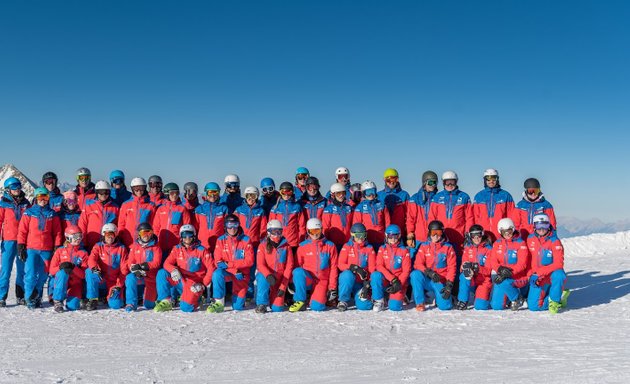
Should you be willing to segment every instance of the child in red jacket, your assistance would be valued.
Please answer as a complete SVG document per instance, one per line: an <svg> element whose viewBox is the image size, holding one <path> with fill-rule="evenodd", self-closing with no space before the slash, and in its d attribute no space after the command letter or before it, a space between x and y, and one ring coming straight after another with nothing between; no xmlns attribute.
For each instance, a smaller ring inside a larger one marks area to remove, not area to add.
<svg viewBox="0 0 630 384"><path fill-rule="evenodd" d="M79 309L81 304L83 284L85 277L85 270L87 266L88 255L81 245L83 237L83 234L77 226L71 225L66 228L64 233L66 240L65 244L56 250L51 260L49 274L54 277L54 287L53 292L54 308L55 312L64 312L64 300L66 301L65 305L67 309L73 311Z"/></svg>
<svg viewBox="0 0 630 384"><path fill-rule="evenodd" d="M411 270L411 259L409 250L401 244L401 230L397 225L391 224L385 229L386 243L380 247L377 255L376 266L376 271L371 274L372 297L374 301L373 310L378 312L384 310L384 292L389 293L389 299L388 306L389 310L396 311L402 310L403 300Z"/></svg>

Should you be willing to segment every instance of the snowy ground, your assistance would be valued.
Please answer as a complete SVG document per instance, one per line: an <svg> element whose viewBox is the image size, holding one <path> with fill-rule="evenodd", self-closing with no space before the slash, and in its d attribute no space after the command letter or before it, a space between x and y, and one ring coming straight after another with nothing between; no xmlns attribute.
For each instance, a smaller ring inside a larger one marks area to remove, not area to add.
<svg viewBox="0 0 630 384"><path fill-rule="evenodd" d="M547 313L515 312L466 312L430 310L424 313L407 310L400 313L360 313L354 310L343 313L338 312L259 315L250 310L243 313L226 312L218 315L173 313L159 314L143 310L133 314L108 310L55 314L49 306L32 312L23 307L13 307L14 299L9 297L10 307L0 310L0 382L14 383L25 382L61 383L70 382L108 383L115 382L237 382L241 383L296 382L509 382L626 383L630 381L630 232L567 239L564 243L567 250L566 263L572 293L568 310L554 316Z"/></svg>

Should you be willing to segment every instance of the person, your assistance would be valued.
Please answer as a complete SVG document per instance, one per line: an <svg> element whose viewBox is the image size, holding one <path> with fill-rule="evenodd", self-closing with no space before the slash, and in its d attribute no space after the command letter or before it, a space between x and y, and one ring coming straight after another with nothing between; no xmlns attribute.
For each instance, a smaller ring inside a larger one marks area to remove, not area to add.
<svg viewBox="0 0 630 384"><path fill-rule="evenodd" d="M489 309L490 303L490 292L492 288L491 273L487 264L487 259L492 249L492 242L481 225L476 224L470 227L465 239L463 253L462 262L459 277L459 289L457 297L456 309L461 310L467 309L470 292L473 291L474 295L474 308L477 310L485 310Z"/></svg>
<svg viewBox="0 0 630 384"><path fill-rule="evenodd" d="M229 214L233 213L236 209L238 207L242 205L244 201L240 191L240 179L238 175L232 174L228 174L224 179L224 185L225 189L224 193L221 197L220 202L221 203L227 206Z"/></svg>
<svg viewBox="0 0 630 384"><path fill-rule="evenodd" d="M125 184L125 176L122 170L112 170L109 175L109 181L111 185L111 191L110 195L115 203L120 207L121 207L123 203L132 198L132 193L127 188Z"/></svg>
<svg viewBox="0 0 630 384"><path fill-rule="evenodd" d="M327 201L321 193L319 180L315 177L309 177L306 182L306 193L302 194L300 203L303 207L305 220L312 218L317 218L321 220L324 209L327 205Z"/></svg>
<svg viewBox="0 0 630 384"><path fill-rule="evenodd" d="M237 216L230 214L225 217L225 234L218 238L214 255L214 259L216 268L212 275L213 302L207 308L207 313L218 313L223 312L225 306L226 286L226 282L232 282L232 306L233 310L238 311L245 309L245 302L251 268L254 263L254 251L248 237L244 235Z"/></svg>
<svg viewBox="0 0 630 384"><path fill-rule="evenodd" d="M282 225L279 220L270 220L266 226L266 236L259 245L256 257L256 313L266 313L269 305L272 312L280 312L285 310L285 297L292 274L295 262L294 255L292 249L284 238Z"/></svg>
<svg viewBox="0 0 630 384"><path fill-rule="evenodd" d="M122 271L125 276L125 287L126 291L125 298L125 312L134 312L139 306L138 296L143 296L143 304L146 309L154 309L157 295L156 288L156 276L162 262L162 253L151 225L147 222L142 222L137 227L137 234L136 239L129 249L127 261L122 267Z"/></svg>
<svg viewBox="0 0 630 384"><path fill-rule="evenodd" d="M63 193L63 199L60 211L58 213L61 223L61 227L62 233L69 225L78 225L81 214L81 212L78 201L78 197L74 191L70 190Z"/></svg>
<svg viewBox="0 0 630 384"><path fill-rule="evenodd" d="M88 254L82 246L82 240L83 236L80 228L75 225L71 225L65 229L64 235L66 240L63 246L57 249L53 255L51 260L49 273L54 278L54 288L53 292L54 308L55 312L64 312L64 300L66 309L73 311L80 309L83 295L83 286L85 278L85 271L87 267Z"/></svg>
<svg viewBox="0 0 630 384"><path fill-rule="evenodd" d="M346 202L346 191L344 186L340 183L335 183L330 186L331 201L324 209L322 216L322 221L324 236L328 239L333 242L339 251L350 239L350 235L351 231L353 210Z"/></svg>
<svg viewBox="0 0 630 384"><path fill-rule="evenodd" d="M339 183L343 186L346 193L346 201L351 201L352 197L352 193L350 189L351 188L350 175L349 169L345 167L338 167L335 171L335 183ZM332 194L329 190L326 194L326 200L332 202Z"/></svg>
<svg viewBox="0 0 630 384"><path fill-rule="evenodd" d="M198 195L198 185L194 182L188 182L184 184L184 205L188 212L191 220L191 224L196 228L198 228L198 225L196 221L195 210L201 203L200 203Z"/></svg>
<svg viewBox="0 0 630 384"><path fill-rule="evenodd" d="M343 312L347 309L352 299L358 310L371 310L373 306L370 295L371 288L369 283L371 274L376 270L376 254L373 248L367 241L367 229L362 223L357 223L352 225L350 232L352 237L341 249L338 260L339 278L339 302L337 307L339 311Z"/></svg>
<svg viewBox="0 0 630 384"><path fill-rule="evenodd" d="M63 197L58 186L58 177L53 171L49 171L44 173L42 177L41 185L46 188L49 192L50 200L49 202L52 209L58 213L61 209L61 205L63 201Z"/></svg>
<svg viewBox="0 0 630 384"><path fill-rule="evenodd" d="M397 225L402 230L403 238L406 238L406 218L410 196L408 192L402 189L399 180L399 175L397 170L389 167L384 173L383 177L385 184L384 189L378 192L378 199L384 203L389 213L391 223Z"/></svg>
<svg viewBox="0 0 630 384"><path fill-rule="evenodd" d="M407 234L406 243L410 248L414 248L421 243L427 241L428 237L427 231L429 220L429 215L432 201L438 190L437 184L438 180L437 174L434 171L428 170L422 174L422 185L418 192L409 199L407 210L406 222Z"/></svg>
<svg viewBox="0 0 630 384"><path fill-rule="evenodd" d="M219 202L220 188L218 184L214 182L208 182L204 187L205 196L204 199L205 201L195 209L195 220L198 237L202 244L210 253L214 252L215 246L217 239L225 233L224 224L225 217L229 214L227 206Z"/></svg>
<svg viewBox="0 0 630 384"><path fill-rule="evenodd" d="M376 250L385 241L385 228L391 223L389 212L382 201L377 198L376 187L375 183L369 180L362 183L361 189L364 198L354 209L352 223L362 223L367 227L368 241Z"/></svg>
<svg viewBox="0 0 630 384"><path fill-rule="evenodd" d="M527 178L524 183L524 189L522 200L517 203L513 212L512 218L518 230L520 230L522 239L527 239L530 234L534 232L534 226L533 219L536 214L545 214L549 217L551 226L557 229L557 222L554 209L551 203L548 202L542 192L540 182L534 178Z"/></svg>
<svg viewBox="0 0 630 384"><path fill-rule="evenodd" d="M24 211L19 224L17 242L18 256L25 263L24 282L24 293L28 309L40 308L43 294L43 287L47 280L50 263L54 249L62 244L61 224L58 215L49 207L49 192L46 188L40 187L34 190L35 204Z"/></svg>
<svg viewBox="0 0 630 384"><path fill-rule="evenodd" d="M0 200L0 239L1 253L0 276L0 307L5 307L9 289L11 276L14 263L16 267L15 290L17 304L25 305L24 294L24 263L18 254L18 239L19 225L21 218L26 210L30 207L30 203L23 192L20 180L14 177L8 177L4 183L4 192Z"/></svg>
<svg viewBox="0 0 630 384"><path fill-rule="evenodd" d="M276 189L275 183L273 179L268 177L264 177L266 178L261 179L260 186L262 193L260 199L260 205L263 209L268 220L272 208L277 202L280 197L279 193Z"/></svg>
<svg viewBox="0 0 630 384"><path fill-rule="evenodd" d="M351 197L347 200L347 201L350 206L354 209L361 201L362 199L361 184L359 183L355 183L350 186L349 192Z"/></svg>
<svg viewBox="0 0 630 384"><path fill-rule="evenodd" d="M545 214L539 214L533 217L534 227L534 232L528 237L527 242L532 257L529 283L528 308L532 311L539 311L548 309L550 313L556 314L562 308L566 308L570 291L565 289L567 276L564 270L564 248L553 227L549 216Z"/></svg>
<svg viewBox="0 0 630 384"><path fill-rule="evenodd" d="M88 258L88 266L85 277L86 283L86 295L88 302L86 306L86 310L91 311L97 309L99 298L103 297L110 309L119 309L123 307L123 300L122 289L124 288L125 278L123 271L123 266L127 264L128 253L128 249L120 240L118 236L118 227L113 223L105 223L101 230L101 240L94 245Z"/></svg>
<svg viewBox="0 0 630 384"><path fill-rule="evenodd" d="M520 288L526 288L529 262L529 252L526 242L521 238L516 230L514 223L510 218L502 218L497 225L497 229L501 236L494 243L489 259L489 268L491 271L493 285L490 304L493 310L503 310L507 305L508 300L511 309L515 311L521 307L524 301L523 296L525 289L521 292ZM525 279L525 284L520 283Z"/></svg>
<svg viewBox="0 0 630 384"><path fill-rule="evenodd" d="M444 233L444 226L442 222L436 220L429 222L428 229L428 240L420 244L416 256L410 278L414 300L416 304L416 311L425 311L425 290L430 292L434 295L437 308L441 310L448 310L452 309L452 300L451 296L453 291L456 272L457 272L456 259L454 248L449 242Z"/></svg>
<svg viewBox="0 0 630 384"><path fill-rule="evenodd" d="M474 222L480 225L484 228L489 228L485 235L489 236L491 241L496 240L500 235L496 230L497 223L500 219L512 216L512 211L514 208L514 201L510 193L502 189L499 182L499 174L497 170L491 168L485 170L483 175L484 185L484 189L476 194L472 202Z"/></svg>
<svg viewBox="0 0 630 384"><path fill-rule="evenodd" d="M436 193L432 201L429 216L430 221L436 220L443 223L445 234L450 243L454 248L459 260L461 257L461 252L466 229L474 224L474 219L471 202L469 195L459 189L458 184L458 175L453 171L447 171L442 174L442 178L444 189Z"/></svg>
<svg viewBox="0 0 630 384"><path fill-rule="evenodd" d="M91 180L91 172L87 167L82 167L77 170L76 175L77 184L74 191L77 195L78 202L80 211L83 211L88 200L95 199L96 197L94 190L95 185Z"/></svg>
<svg viewBox="0 0 630 384"><path fill-rule="evenodd" d="M96 199L87 201L84 210L80 215L78 225L84 235L84 244L87 251L90 252L92 248L101 238L101 231L104 224L111 223L117 224L120 208L111 197L111 186L107 181L101 180L95 184Z"/></svg>
<svg viewBox="0 0 630 384"><path fill-rule="evenodd" d="M191 219L188 211L180 198L179 186L175 183L167 183L164 187L164 194L168 197L161 206L157 208L153 221L153 228L158 238L158 242L162 250L163 260L166 260L173 248L180 243L180 230L183 225L191 224Z"/></svg>
<svg viewBox="0 0 630 384"><path fill-rule="evenodd" d="M197 238L195 228L190 224L184 224L179 229L180 242L174 248L164 263L164 267L157 273L157 292L158 302L154 309L155 313L173 310L173 302L172 292L179 296L179 307L182 312L193 312L199 308L203 293L208 285L210 285L215 266L210 253L201 244Z"/></svg>
<svg viewBox="0 0 630 384"><path fill-rule="evenodd" d="M306 191L306 181L310 176L309 170L305 167L299 167L296 169L295 178L294 195L296 201L300 201L303 195Z"/></svg>
<svg viewBox="0 0 630 384"><path fill-rule="evenodd" d="M148 180L148 194L151 202L155 205L156 209L163 205L167 200L167 196L162 192L163 186L163 182L162 178L158 175L151 175Z"/></svg>
<svg viewBox="0 0 630 384"><path fill-rule="evenodd" d="M385 303L384 296L386 292L389 294L388 307L390 311L401 311L403 306L403 300L411 270L411 259L409 250L401 244L401 230L396 224L390 224L385 228L386 241L378 250L376 261L376 270L371 274L370 281L372 289L373 311L379 312L385 310Z"/></svg>
<svg viewBox="0 0 630 384"><path fill-rule="evenodd" d="M132 199L128 200L120 207L118 223L119 235L121 241L129 248L134 242L134 238L136 230L139 224L146 223L152 223L155 213L156 206L151 201L147 191L147 183L143 178L137 177L131 180L131 187L133 195Z"/></svg>
<svg viewBox="0 0 630 384"><path fill-rule="evenodd" d="M296 267L293 272L293 283L296 289L293 296L294 302L289 308L289 312L297 312L306 309L307 292L311 292L310 307L312 311L325 311L327 302L332 302L337 299L338 270L337 263L338 256L336 246L323 236L321 220L317 218L312 218L307 221L306 227L308 238L301 242L297 250Z"/></svg>
<svg viewBox="0 0 630 384"><path fill-rule="evenodd" d="M288 182L283 182L280 186L280 198L272 208L269 217L270 220L278 220L282 223L284 236L288 243L293 249L295 255L300 241L304 234L306 220L305 220L301 205L295 201L293 186Z"/></svg>

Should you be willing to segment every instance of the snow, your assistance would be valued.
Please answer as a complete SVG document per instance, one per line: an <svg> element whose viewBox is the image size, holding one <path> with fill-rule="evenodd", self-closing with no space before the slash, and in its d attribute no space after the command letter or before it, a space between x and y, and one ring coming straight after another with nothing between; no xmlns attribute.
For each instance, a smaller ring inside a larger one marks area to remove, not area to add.
<svg viewBox="0 0 630 384"><path fill-rule="evenodd" d="M445 382L502 382L627 383L630 378L630 232L565 239L566 267L572 292L567 310L556 315L525 310L494 312L429 310L421 314L411 310L378 313L350 310L346 312L257 314L252 310L211 315L204 313L185 314L178 311L158 314L148 311L132 313L106 310L57 314L48 306L32 312L23 307L15 307L11 291L8 308L0 310L0 382L15 383L26 382L63 383L80 381L94 383L117 382L245 382L249 383L288 382L413 382L422 383Z"/></svg>

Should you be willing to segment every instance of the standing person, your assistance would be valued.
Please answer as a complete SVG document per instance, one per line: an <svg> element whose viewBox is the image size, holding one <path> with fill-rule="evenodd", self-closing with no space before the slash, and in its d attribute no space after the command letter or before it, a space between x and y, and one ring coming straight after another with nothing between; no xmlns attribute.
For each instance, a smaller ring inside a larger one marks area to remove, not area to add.
<svg viewBox="0 0 630 384"><path fill-rule="evenodd" d="M306 191L306 181L310 176L309 170L305 167L299 167L296 169L295 180L294 193L296 201L300 201L301 197Z"/></svg>
<svg viewBox="0 0 630 384"><path fill-rule="evenodd" d="M459 276L459 289L457 298L456 309L461 310L466 310L468 304L471 288L474 293L474 308L477 310L485 310L489 309L490 303L490 292L492 288L491 271L488 267L487 259L492 249L492 242L485 232L482 226L476 224L471 226L465 240L461 268Z"/></svg>
<svg viewBox="0 0 630 384"><path fill-rule="evenodd" d="M225 233L224 222L225 218L228 214L227 206L219 202L220 197L220 188L218 184L214 182L210 182L205 185L204 189L205 195L204 202L195 209L195 221L198 226L197 228L198 237L202 244L210 253L214 252L215 246L217 239Z"/></svg>
<svg viewBox="0 0 630 384"><path fill-rule="evenodd" d="M109 175L109 181L111 185L111 193L110 195L116 204L121 207L123 203L132 198L132 193L127 188L125 184L125 176L122 170L112 170Z"/></svg>
<svg viewBox="0 0 630 384"><path fill-rule="evenodd" d="M526 292L529 260L529 252L526 242L521 239L512 220L508 218L504 218L499 221L497 228L501 236L493 245L489 260L489 268L492 272L493 286L490 303L493 310L502 310L506 307L508 300L512 310L518 310L521 306L523 302L522 292ZM520 283L525 279L525 284ZM518 289L523 286L523 291Z"/></svg>
<svg viewBox="0 0 630 384"><path fill-rule="evenodd" d="M85 203L89 200L94 199L96 196L94 190L95 185L91 180L91 172L88 168L82 167L77 170L76 176L77 184L74 191L77 195L78 202L80 211L83 211L85 207Z"/></svg>
<svg viewBox="0 0 630 384"><path fill-rule="evenodd" d="M522 200L517 203L513 212L512 218L517 228L521 233L521 237L525 239L534 231L534 224L533 219L536 214L545 214L549 217L551 226L557 228L557 223L553 206L546 199L541 190L539 181L534 178L527 178L524 183L525 192L524 190Z"/></svg>
<svg viewBox="0 0 630 384"><path fill-rule="evenodd" d="M184 184L184 205L188 212L191 220L191 224L196 228L198 228L195 215L195 209L201 204L199 200L198 193L198 185L193 182L188 182Z"/></svg>
<svg viewBox="0 0 630 384"><path fill-rule="evenodd" d="M119 309L123 307L122 291L125 281L125 277L123 273L123 266L127 264L128 250L120 240L118 236L118 229L116 225L112 223L103 224L101 231L101 240L94 245L88 259L88 269L86 269L87 304L85 308L89 311L97 309L99 297L105 298L110 309Z"/></svg>
<svg viewBox="0 0 630 384"><path fill-rule="evenodd" d="M178 185L174 183L167 183L164 187L164 192L167 197L167 199L157 210L153 220L153 227L154 231L158 237L158 242L162 250L163 260L166 260L173 248L180 243L179 235L181 227L191 223L191 219L188 211L180 198L180 193Z"/></svg>
<svg viewBox="0 0 630 384"><path fill-rule="evenodd" d="M158 175L151 175L148 180L148 187L149 195L151 202L155 205L156 209L158 208L167 201L167 197L165 195L162 190L163 188L163 182L162 178Z"/></svg>
<svg viewBox="0 0 630 384"><path fill-rule="evenodd" d="M282 312L285 308L285 297L291 277L295 262L293 251L282 234L283 231L281 222L277 220L270 220L266 226L266 236L259 245L256 258L256 283L257 287L256 294L256 313L266 313L271 302L271 312Z"/></svg>
<svg viewBox="0 0 630 384"><path fill-rule="evenodd" d="M236 209L238 207L242 205L244 201L240 191L240 179L238 175L232 174L228 174L224 179L224 183L225 191L220 200L221 203L227 206L229 214L233 213Z"/></svg>
<svg viewBox="0 0 630 384"><path fill-rule="evenodd" d="M565 288L567 278L564 268L564 248L554 229L551 224L549 216L545 214L538 214L533 218L534 226L534 232L528 238L527 242L532 258L529 286L528 303L528 308L532 311L548 310L555 315L562 308L566 307L570 291Z"/></svg>
<svg viewBox="0 0 630 384"><path fill-rule="evenodd" d="M58 178L56 174L51 171L45 172L42 177L42 186L46 188L49 192L50 198L50 205L53 210L57 212L61 211L61 205L63 201L63 197L58 186Z"/></svg>
<svg viewBox="0 0 630 384"><path fill-rule="evenodd" d="M147 191L147 182L142 178L136 176L131 182L133 197L122 205L119 211L118 228L121 241L129 248L134 242L134 238L136 230L139 224L144 223L152 223L155 212L155 206L151 201Z"/></svg>
<svg viewBox="0 0 630 384"><path fill-rule="evenodd" d="M350 197L347 201L350 206L354 208L355 207L360 203L362 199L361 184L359 183L355 183L350 186L349 192L351 197Z"/></svg>
<svg viewBox="0 0 630 384"><path fill-rule="evenodd" d="M385 244L381 245L377 254L376 265L376 271L371 274L371 281L373 304L373 310L377 312L383 311L385 307L385 303L384 296L386 292L389 294L388 307L390 311L402 311L403 300L411 270L411 259L409 251L406 247L401 244L401 232L399 227L394 224L389 224L385 230L386 238Z"/></svg>
<svg viewBox="0 0 630 384"><path fill-rule="evenodd" d="M233 310L238 311L245 309L245 301L251 268L255 261L253 248L247 236L244 235L237 216L230 214L225 218L225 230L226 234L221 236L217 241L214 257L216 268L212 275L213 298L214 302L208 306L207 313L218 313L223 312L225 306L226 286L226 282L232 282L232 295L233 299L232 306Z"/></svg>
<svg viewBox="0 0 630 384"><path fill-rule="evenodd" d="M50 262L54 248L62 245L61 225L58 215L49 207L49 192L46 188L40 187L35 190L35 205L25 210L20 220L17 239L18 247L18 255L25 264L24 287L25 298L29 309L40 308L43 294L43 287L47 280Z"/></svg>
<svg viewBox="0 0 630 384"><path fill-rule="evenodd" d="M499 182L499 172L495 169L486 169L483 176L484 184L484 189L476 194L473 201L473 208L474 222L480 225L484 228L488 228L487 235L489 235L491 242L495 240L501 235L496 231L496 227L500 219L512 216L512 211L514 208L514 201L510 193L502 189Z"/></svg>
<svg viewBox="0 0 630 384"><path fill-rule="evenodd" d="M420 243L427 241L428 237L427 231L429 220L429 215L432 201L438 190L437 184L438 180L437 174L433 171L429 170L423 173L422 178L422 186L417 193L412 196L409 201L406 220L407 236L407 246L414 248Z"/></svg>
<svg viewBox="0 0 630 384"><path fill-rule="evenodd" d="M122 271L126 276L125 281L126 292L125 297L126 302L125 311L130 312L135 311L139 305L138 297L143 295L143 304L146 309L154 309L157 295L156 288L156 276L162 262L162 257L161 250L157 242L157 236L155 235L151 226L147 221L138 225L136 239L130 248L127 262L123 264Z"/></svg>
<svg viewBox="0 0 630 384"><path fill-rule="evenodd" d="M215 267L211 255L201 244L197 238L195 229L190 223L180 227L180 243L174 247L171 253L164 263L164 268L157 273L157 285L158 303L154 309L155 312L163 312L172 310L174 297L172 297L172 291L179 295L179 307L184 312L193 312L199 308L202 295L206 288L210 284Z"/></svg>
<svg viewBox="0 0 630 384"><path fill-rule="evenodd" d="M302 207L299 203L295 201L293 186L288 182L283 182L280 186L280 197L272 209L269 216L269 220L278 220L282 223L284 236L289 244L293 249L295 255L300 241L304 233L306 220L302 211Z"/></svg>
<svg viewBox="0 0 630 384"><path fill-rule="evenodd" d="M65 306L69 311L74 311L80 308L83 295L83 286L85 278L85 271L87 267L88 254L81 245L83 236L79 227L73 225L66 228L64 233L66 241L63 246L57 249L53 255L51 260L49 274L53 276L54 282L53 298L54 302L54 310L59 313L64 311L64 300Z"/></svg>
<svg viewBox="0 0 630 384"><path fill-rule="evenodd" d="M21 247L18 251L18 231L20 221L25 211L30 207L30 203L22 190L22 185L18 178L11 177L4 181L4 193L0 200L0 228L1 254L0 277L0 307L5 307L9 289L10 279L14 262L16 266L16 274L15 289L17 304L25 305L24 294L24 261L18 256L25 251Z"/></svg>
<svg viewBox="0 0 630 384"><path fill-rule="evenodd" d="M62 203L61 208L58 214L60 218L61 224L61 228L62 232L65 231L65 228L71 225L78 225L81 214L81 211L79 207L78 198L74 191L67 191L63 193L63 199Z"/></svg>
<svg viewBox="0 0 630 384"><path fill-rule="evenodd" d="M315 311L322 311L326 309L326 303L337 299L338 270L337 263L338 256L336 248L333 243L324 238L322 231L322 222L315 217L308 220L306 227L308 238L299 245L297 252L296 268L293 272L293 282L295 287L294 302L289 309L290 313L306 309L307 292L311 291L310 308Z"/></svg>
<svg viewBox="0 0 630 384"><path fill-rule="evenodd" d="M410 198L409 193L402 189L400 185L398 170L389 167L384 173L383 177L385 184L384 189L378 192L378 199L384 203L389 213L391 223L399 226L403 233L403 238L406 238L406 218L408 207L408 203Z"/></svg>
<svg viewBox="0 0 630 384"><path fill-rule="evenodd" d="M389 209L388 211L383 202L377 198L376 187L375 183L369 180L362 183L361 189L364 199L355 208L352 221L354 223L363 223L367 229L368 241L376 250L385 240L385 229L390 223Z"/></svg>
<svg viewBox="0 0 630 384"><path fill-rule="evenodd" d="M319 180L315 177L309 177L306 182L306 192L302 196L300 202L304 209L304 213L305 219L315 218L322 219L323 211L327 204L327 200L322 195L320 191L320 185Z"/></svg>
<svg viewBox="0 0 630 384"><path fill-rule="evenodd" d="M84 244L89 253L92 248L101 238L101 231L104 224L111 223L117 224L120 208L111 197L111 188L108 182L101 180L95 184L96 199L87 201L84 211L81 214L78 225L85 237Z"/></svg>
<svg viewBox="0 0 630 384"><path fill-rule="evenodd" d="M344 186L340 183L335 183L330 187L331 198L330 203L326 206L322 215L322 221L324 236L335 244L338 250L341 250L345 243L349 241L351 231L353 210L346 202L346 191Z"/></svg>
<svg viewBox="0 0 630 384"><path fill-rule="evenodd" d="M275 183L273 179L268 177L261 179L260 186L262 194L260 198L260 204L264 211L267 218L268 218L272 208L277 202L280 197L279 193L275 187Z"/></svg>
<svg viewBox="0 0 630 384"><path fill-rule="evenodd" d="M346 201L350 201L352 198L352 193L350 190L351 185L350 178L350 173L348 168L344 167L338 167L335 171L335 183L341 184L346 192ZM326 200L332 201L332 195L329 190L326 194Z"/></svg>
<svg viewBox="0 0 630 384"><path fill-rule="evenodd" d="M352 225L351 232L352 239L342 246L338 259L339 279L339 302L337 307L339 311L346 311L351 300L354 300L357 310L371 310L373 306L370 297L371 288L369 283L371 274L376 270L376 254L372 246L367 243L367 231L364 225L360 223Z"/></svg>

